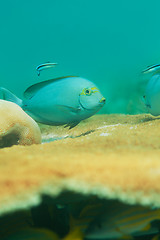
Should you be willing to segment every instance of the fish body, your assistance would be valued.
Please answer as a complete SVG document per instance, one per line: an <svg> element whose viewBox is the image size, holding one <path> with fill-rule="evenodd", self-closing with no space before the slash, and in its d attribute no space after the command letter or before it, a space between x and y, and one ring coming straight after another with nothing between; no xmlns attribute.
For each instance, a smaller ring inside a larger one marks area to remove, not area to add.
<svg viewBox="0 0 160 240"><path fill-rule="evenodd" d="M150 79L147 84L144 96L143 95L145 105L146 105L148 112L155 116L156 116L160 115L160 74L154 74Z"/></svg>
<svg viewBox="0 0 160 240"><path fill-rule="evenodd" d="M24 92L24 101L18 98L6 89L0 87L0 94L2 99L14 102L21 106L24 111L29 114L32 118L41 123L51 125L63 125L67 124L71 127L73 127L83 120L93 115L101 109L105 103L105 99L100 92L96 85L92 82L84 78L71 76L53 79L38 83L31 86Z"/></svg>
<svg viewBox="0 0 160 240"><path fill-rule="evenodd" d="M40 71L45 70L45 69L55 67L56 64L57 66L57 63L53 63L47 62L48 63L44 63L37 66L36 68L38 76L40 76Z"/></svg>
<svg viewBox="0 0 160 240"><path fill-rule="evenodd" d="M142 71L142 73L146 73L144 74L149 73L157 74L155 73L160 72L160 64L156 64L154 65L148 66L147 68Z"/></svg>
<svg viewBox="0 0 160 240"><path fill-rule="evenodd" d="M156 234L158 233L158 229L152 229L150 223L155 220L160 219L160 209L152 209L145 207L133 205L129 205L123 204L117 201L112 201L112 203L108 204L106 208L104 206L103 210L90 225L87 230L86 232L85 239L111 239L128 238L132 239L133 236L139 236L149 234Z"/></svg>

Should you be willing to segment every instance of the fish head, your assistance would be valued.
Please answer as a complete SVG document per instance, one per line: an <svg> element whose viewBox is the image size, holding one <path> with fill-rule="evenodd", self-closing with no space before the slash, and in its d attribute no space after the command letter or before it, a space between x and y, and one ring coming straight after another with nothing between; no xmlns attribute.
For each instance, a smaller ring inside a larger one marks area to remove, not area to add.
<svg viewBox="0 0 160 240"><path fill-rule="evenodd" d="M84 110L88 110L92 111L97 110L97 111L101 109L104 105L106 101L106 100L103 96L98 88L92 83L91 84L87 84L81 91L79 95L79 101L80 105Z"/></svg>

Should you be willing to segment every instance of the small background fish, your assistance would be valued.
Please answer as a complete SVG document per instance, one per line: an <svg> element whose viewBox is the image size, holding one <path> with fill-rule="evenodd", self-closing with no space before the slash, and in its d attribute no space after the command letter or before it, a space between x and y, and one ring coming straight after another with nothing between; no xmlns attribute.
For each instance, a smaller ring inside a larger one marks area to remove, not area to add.
<svg viewBox="0 0 160 240"><path fill-rule="evenodd" d="M54 67L58 64L57 63L53 63L47 62L48 63L44 63L37 66L36 69L38 76L40 76L40 72L43 70Z"/></svg>
<svg viewBox="0 0 160 240"><path fill-rule="evenodd" d="M160 72L160 64L157 64L149 66L141 72L144 74L146 74L150 73L155 74L159 72Z"/></svg>

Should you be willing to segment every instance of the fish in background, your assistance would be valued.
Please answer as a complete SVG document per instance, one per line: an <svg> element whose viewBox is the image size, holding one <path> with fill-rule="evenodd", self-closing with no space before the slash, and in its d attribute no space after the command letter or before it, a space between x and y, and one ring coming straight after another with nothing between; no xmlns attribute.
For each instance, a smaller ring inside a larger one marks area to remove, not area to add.
<svg viewBox="0 0 160 240"><path fill-rule="evenodd" d="M155 74L160 71L160 64L155 64L150 66L149 66L141 72L144 74L149 73L150 73L154 74L153 73Z"/></svg>
<svg viewBox="0 0 160 240"><path fill-rule="evenodd" d="M40 73L41 71L46 69L49 68L55 67L57 64L58 63L54 63L46 62L48 63L44 63L37 66L36 69L38 76L40 76Z"/></svg>
<svg viewBox="0 0 160 240"><path fill-rule="evenodd" d="M75 126L81 121L85 119L90 117L99 111L104 105L106 100L105 99L100 92L100 91L94 83L86 79L81 77L71 76L67 76L40 82L35 84L29 87L24 93L24 100L22 100L6 89L1 87L0 90L0 97L1 99L13 102L17 104L28 114L35 120L38 122L49 125L65 125L71 128Z"/></svg>
<svg viewBox="0 0 160 240"><path fill-rule="evenodd" d="M94 201L97 200L91 197L91 198L90 197L82 208L82 206L84 203L83 201L82 205L79 201L78 203L76 202L71 204L72 206L69 212L69 231L66 235L62 240L84 240L85 238L85 233L91 221L97 216L99 211L102 206L102 203L98 201L99 202ZM77 208L81 207L80 208L77 214L73 216L73 208L75 211L74 207Z"/></svg>
<svg viewBox="0 0 160 240"><path fill-rule="evenodd" d="M151 77L150 78L147 84L144 95L143 96L143 101L145 104L147 108L148 112L155 116L156 116L160 115L160 64L155 64L157 65L150 66L146 68L146 69L142 71L142 74L147 74Z"/></svg>
<svg viewBox="0 0 160 240"><path fill-rule="evenodd" d="M160 220L160 209L153 209L148 207L144 207L139 205L132 205L124 204L120 202L116 201L112 201L105 206L104 205L101 212L97 216L90 224L85 234L85 239L99 239L97 240L103 239L107 240L108 239L134 239L134 237L156 234L155 235L159 234L159 227L152 226L152 222L156 220Z"/></svg>

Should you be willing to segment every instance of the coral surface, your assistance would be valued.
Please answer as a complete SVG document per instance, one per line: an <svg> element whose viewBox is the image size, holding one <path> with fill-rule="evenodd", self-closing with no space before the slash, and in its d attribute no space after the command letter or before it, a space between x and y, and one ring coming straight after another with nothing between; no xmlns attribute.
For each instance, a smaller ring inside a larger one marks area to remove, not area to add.
<svg viewBox="0 0 160 240"><path fill-rule="evenodd" d="M160 206L160 187L159 183L160 179L160 120L149 115L138 115L134 116L120 115L97 115L81 123L72 130L62 127L52 127L40 125L42 133L43 144L39 145L25 146L14 146L0 150L0 213L8 212L15 209L19 209L39 204L42 194L57 196L66 191L84 195L88 194L92 194L101 198L112 199L119 199L128 203L139 203L143 205L149 205Z"/></svg>
<svg viewBox="0 0 160 240"><path fill-rule="evenodd" d="M30 117L16 104L15 103L2 100L0 100L0 148L7 147L20 144L21 145L28 145L41 143L41 133L37 123Z"/></svg>
<svg viewBox="0 0 160 240"><path fill-rule="evenodd" d="M147 207L160 207L160 187L159 183L160 179L160 119L147 115L137 115L133 116L125 115L96 115L91 118L81 122L78 126L70 130L68 128L39 125L42 133L42 144L27 146L17 146L7 147L0 150L0 223L1 229L0 234L0 238L5 240L32 239L44 239L56 239L71 240L76 239L80 240L84 239L83 231L78 228L73 228L68 213L76 216L91 215L93 218L95 204L105 206L117 200L118 204L122 203ZM155 233L151 228L143 232L143 236L136 238L130 235L131 239L141 239L150 240ZM89 225L85 225L82 229L86 229ZM82 224L85 224L85 220L81 219Z"/></svg>

